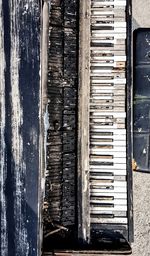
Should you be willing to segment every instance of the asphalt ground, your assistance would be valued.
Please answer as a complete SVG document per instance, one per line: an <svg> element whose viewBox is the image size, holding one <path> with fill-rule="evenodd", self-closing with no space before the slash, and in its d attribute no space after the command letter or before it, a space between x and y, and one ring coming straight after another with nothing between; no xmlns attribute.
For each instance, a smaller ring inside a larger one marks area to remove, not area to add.
<svg viewBox="0 0 150 256"><path fill-rule="evenodd" d="M133 177L133 191L134 213L134 242L132 245L133 252L132 255L135 256L150 256L150 174L146 173L134 172ZM144 28L145 27L149 27L150 29L150 0L132 0L132 4L133 24L133 29L140 27Z"/></svg>

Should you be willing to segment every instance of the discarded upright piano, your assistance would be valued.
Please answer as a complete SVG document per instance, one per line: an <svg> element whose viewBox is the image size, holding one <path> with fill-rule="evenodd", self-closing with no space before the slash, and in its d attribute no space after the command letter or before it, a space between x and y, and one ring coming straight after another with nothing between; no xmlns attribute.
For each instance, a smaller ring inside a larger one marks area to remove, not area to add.
<svg viewBox="0 0 150 256"><path fill-rule="evenodd" d="M42 256L55 255L59 256L112 254L131 254L131 243L133 238L132 194L131 137L131 21L131 4L129 0L43 0L39 1L17 0L1 0L0 5L0 92L1 96L0 107L0 172L0 223L1 227L0 242L0 256Z"/></svg>
<svg viewBox="0 0 150 256"><path fill-rule="evenodd" d="M48 112L49 126L47 136L47 153L46 180L44 210L44 255L64 255L83 254L92 255L104 253L131 253L130 244L133 238L132 193L131 141L131 71L130 67L131 59L131 6L130 1L122 0L85 0L61 1L52 0L50 9L49 22L48 77Z"/></svg>

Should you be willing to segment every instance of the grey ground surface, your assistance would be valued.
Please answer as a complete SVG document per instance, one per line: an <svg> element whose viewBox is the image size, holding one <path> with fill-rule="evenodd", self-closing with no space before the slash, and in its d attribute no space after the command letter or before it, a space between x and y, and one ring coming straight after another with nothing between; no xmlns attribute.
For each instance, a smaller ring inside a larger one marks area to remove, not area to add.
<svg viewBox="0 0 150 256"><path fill-rule="evenodd" d="M134 172L133 179L133 185L134 207L134 242L132 246L133 250L133 256L150 256L150 174ZM133 28L142 27L150 27L150 0L132 0L133 9Z"/></svg>
<svg viewBox="0 0 150 256"><path fill-rule="evenodd" d="M132 256L150 256L150 174L136 172L135 174L135 171L133 177L134 185L134 190L133 188L134 194L134 242L132 246L133 250Z"/></svg>
<svg viewBox="0 0 150 256"><path fill-rule="evenodd" d="M132 0L132 9L133 17L137 24L141 27L150 27L150 0Z"/></svg>

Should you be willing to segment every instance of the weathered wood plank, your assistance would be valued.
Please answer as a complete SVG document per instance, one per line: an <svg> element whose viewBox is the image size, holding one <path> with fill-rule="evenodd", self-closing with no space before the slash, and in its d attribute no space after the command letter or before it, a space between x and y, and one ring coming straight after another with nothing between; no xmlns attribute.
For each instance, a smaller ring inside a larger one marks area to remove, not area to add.
<svg viewBox="0 0 150 256"><path fill-rule="evenodd" d="M80 21L79 44L80 45L79 52L79 89L78 93L79 97L79 103L78 107L79 111L78 118L78 174L78 224L79 222L78 229L78 239L85 243L90 243L90 208L89 201L90 203L89 182L89 104L90 82L90 23L90 9L91 1L80 0Z"/></svg>

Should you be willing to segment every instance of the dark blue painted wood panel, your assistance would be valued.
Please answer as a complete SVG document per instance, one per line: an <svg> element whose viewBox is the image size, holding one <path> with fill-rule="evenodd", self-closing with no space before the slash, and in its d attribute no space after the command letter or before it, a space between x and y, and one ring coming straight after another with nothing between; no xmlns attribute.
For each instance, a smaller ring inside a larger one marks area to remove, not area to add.
<svg viewBox="0 0 150 256"><path fill-rule="evenodd" d="M0 69L0 93L1 97L0 106L0 116L1 120L0 133L0 220L1 229L0 244L0 255L5 256L34 256L38 255L39 223L38 185L39 181L40 158L39 153L40 109L40 5L38 0L31 1L27 0L2 0L0 3L0 54L1 58Z"/></svg>

